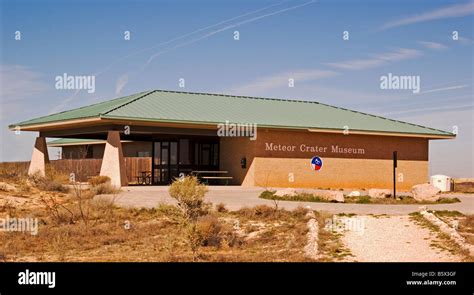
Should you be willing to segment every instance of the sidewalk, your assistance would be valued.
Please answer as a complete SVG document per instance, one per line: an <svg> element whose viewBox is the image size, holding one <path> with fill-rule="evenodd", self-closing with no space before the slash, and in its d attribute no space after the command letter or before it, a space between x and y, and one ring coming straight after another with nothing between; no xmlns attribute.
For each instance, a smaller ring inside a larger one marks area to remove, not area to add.
<svg viewBox="0 0 474 295"><path fill-rule="evenodd" d="M305 202L291 201L278 201L278 207L292 210L299 206L309 206L314 210L330 212L335 214L339 213L370 214L405 215L418 210L420 206L425 206L430 210L455 210L465 214L474 214L474 194L454 194L444 195L461 199L460 203L429 205L390 205L368 204L330 203ZM230 210L237 210L243 207L251 207L264 204L271 206L275 206L275 202L271 200L259 199L258 197L264 188L251 188L236 186L209 186L209 191L206 195L206 199L214 204L223 203ZM122 192L116 197L116 204L123 207L152 208L157 206L161 203L166 204L175 204L175 200L170 197L168 193L168 186L133 186L122 188ZM110 195L103 195L98 197L110 198Z"/></svg>

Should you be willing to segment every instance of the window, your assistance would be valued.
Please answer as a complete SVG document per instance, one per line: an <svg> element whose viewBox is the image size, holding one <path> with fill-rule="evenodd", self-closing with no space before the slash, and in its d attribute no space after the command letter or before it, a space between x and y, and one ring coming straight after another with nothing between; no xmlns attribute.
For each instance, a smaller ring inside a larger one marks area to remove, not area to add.
<svg viewBox="0 0 474 295"><path fill-rule="evenodd" d="M137 154L138 157L150 157L150 152L146 151L138 151Z"/></svg>
<svg viewBox="0 0 474 295"><path fill-rule="evenodd" d="M190 156L190 143L188 139L181 139L179 143L179 149L180 149L179 153L180 165L191 165Z"/></svg>

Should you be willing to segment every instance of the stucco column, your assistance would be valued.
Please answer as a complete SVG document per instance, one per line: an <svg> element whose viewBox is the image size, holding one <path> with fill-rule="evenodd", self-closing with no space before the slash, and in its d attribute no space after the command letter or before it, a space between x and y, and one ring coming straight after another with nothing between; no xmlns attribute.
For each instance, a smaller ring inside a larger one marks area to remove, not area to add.
<svg viewBox="0 0 474 295"><path fill-rule="evenodd" d="M122 147L120 140L120 135L119 131L109 131L108 134L103 157L100 174L102 176L108 176L111 180L111 184L116 187L119 187L128 185L128 182L125 169L125 161L123 156Z"/></svg>
<svg viewBox="0 0 474 295"><path fill-rule="evenodd" d="M45 137L36 137L35 143L28 171L28 175L32 175L38 172L41 176L45 176L46 166L49 162L49 158L48 153Z"/></svg>

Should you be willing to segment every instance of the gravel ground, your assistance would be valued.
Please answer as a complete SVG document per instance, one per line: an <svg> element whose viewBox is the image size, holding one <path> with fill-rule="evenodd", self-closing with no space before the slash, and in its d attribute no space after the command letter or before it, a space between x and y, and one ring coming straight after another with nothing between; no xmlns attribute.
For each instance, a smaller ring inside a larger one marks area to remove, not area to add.
<svg viewBox="0 0 474 295"><path fill-rule="evenodd" d="M358 216L354 218L361 218L363 226L354 228L357 230L345 230L342 239L344 243L350 250L353 256L348 261L369 262L450 262L461 261L461 258L453 255L447 251L429 245L437 240L435 234L431 233L429 229L419 226L410 220L409 216L404 215L402 216L388 216L377 217L369 216Z"/></svg>

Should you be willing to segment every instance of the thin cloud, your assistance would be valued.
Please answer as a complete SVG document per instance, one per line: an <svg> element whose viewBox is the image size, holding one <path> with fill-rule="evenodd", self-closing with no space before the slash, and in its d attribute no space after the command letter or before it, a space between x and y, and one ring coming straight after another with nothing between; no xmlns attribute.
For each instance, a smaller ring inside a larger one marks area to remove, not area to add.
<svg viewBox="0 0 474 295"><path fill-rule="evenodd" d="M161 55L176 49L193 44L200 41L208 38L221 32L246 24L268 17L277 15L306 6L315 2L317 0L312 0L307 2L271 12L240 21L236 23L228 25L210 32L198 37L163 50L158 51L149 57L149 58L135 74L139 74L140 72L144 71L147 66L156 58Z"/></svg>
<svg viewBox="0 0 474 295"><path fill-rule="evenodd" d="M156 53L152 55L142 67L141 70L142 70L151 63L153 59L165 53L178 48L192 44L204 39L208 38L218 33L249 23L271 16L277 15L282 13L306 6L316 2L316 0L312 0L308 2L282 9L269 13L258 16L226 26L208 33L200 37L190 41L182 43L170 48Z"/></svg>
<svg viewBox="0 0 474 295"><path fill-rule="evenodd" d="M440 43L427 41L419 41L417 42L425 47L425 48L433 50L444 50L448 49L448 46L445 45Z"/></svg>
<svg viewBox="0 0 474 295"><path fill-rule="evenodd" d="M313 81L338 75L338 73L333 71L319 70L311 69L309 70L302 70L290 71L269 76L260 78L254 81L249 83L232 89L226 92L237 94L251 94L267 92L271 90L279 88L288 87L289 79L294 79L294 83L297 84L302 82Z"/></svg>
<svg viewBox="0 0 474 295"><path fill-rule="evenodd" d="M128 76L129 75L125 74L121 76L120 76L117 81L116 84L116 88L115 93L116 95L120 95L121 92L123 88L124 88L128 81Z"/></svg>
<svg viewBox="0 0 474 295"><path fill-rule="evenodd" d="M462 85L458 85L447 87L433 89L421 92L420 94L424 94L438 92L451 90L462 89L470 86L469 84L466 84Z"/></svg>
<svg viewBox="0 0 474 295"><path fill-rule="evenodd" d="M255 14L262 11L267 10L274 7L279 6L290 0L285 0L287 1L282 1L278 3L274 4L252 11L230 18L211 25L206 26L190 32L184 34L170 39L166 41L156 44L150 47L144 48L138 50L121 57L117 59L100 71L94 74L97 76L102 74L109 70L112 66L128 58L150 50L152 50L185 38L207 30L220 25L248 16Z"/></svg>
<svg viewBox="0 0 474 295"><path fill-rule="evenodd" d="M450 18L463 17L474 13L474 2L467 2L469 3L460 4L449 6L443 8L437 9L422 13L399 19L394 21L387 22L383 24L380 30L384 30L396 27L404 26L413 24L423 22L441 19Z"/></svg>
<svg viewBox="0 0 474 295"><path fill-rule="evenodd" d="M362 70L382 66L391 62L399 61L403 60L412 59L417 57L422 56L422 52L418 50L404 48L400 48L395 50L388 52L380 54L375 54L371 55L371 58L363 59L357 59L344 61L340 62L326 63L326 65L335 68L345 70Z"/></svg>

